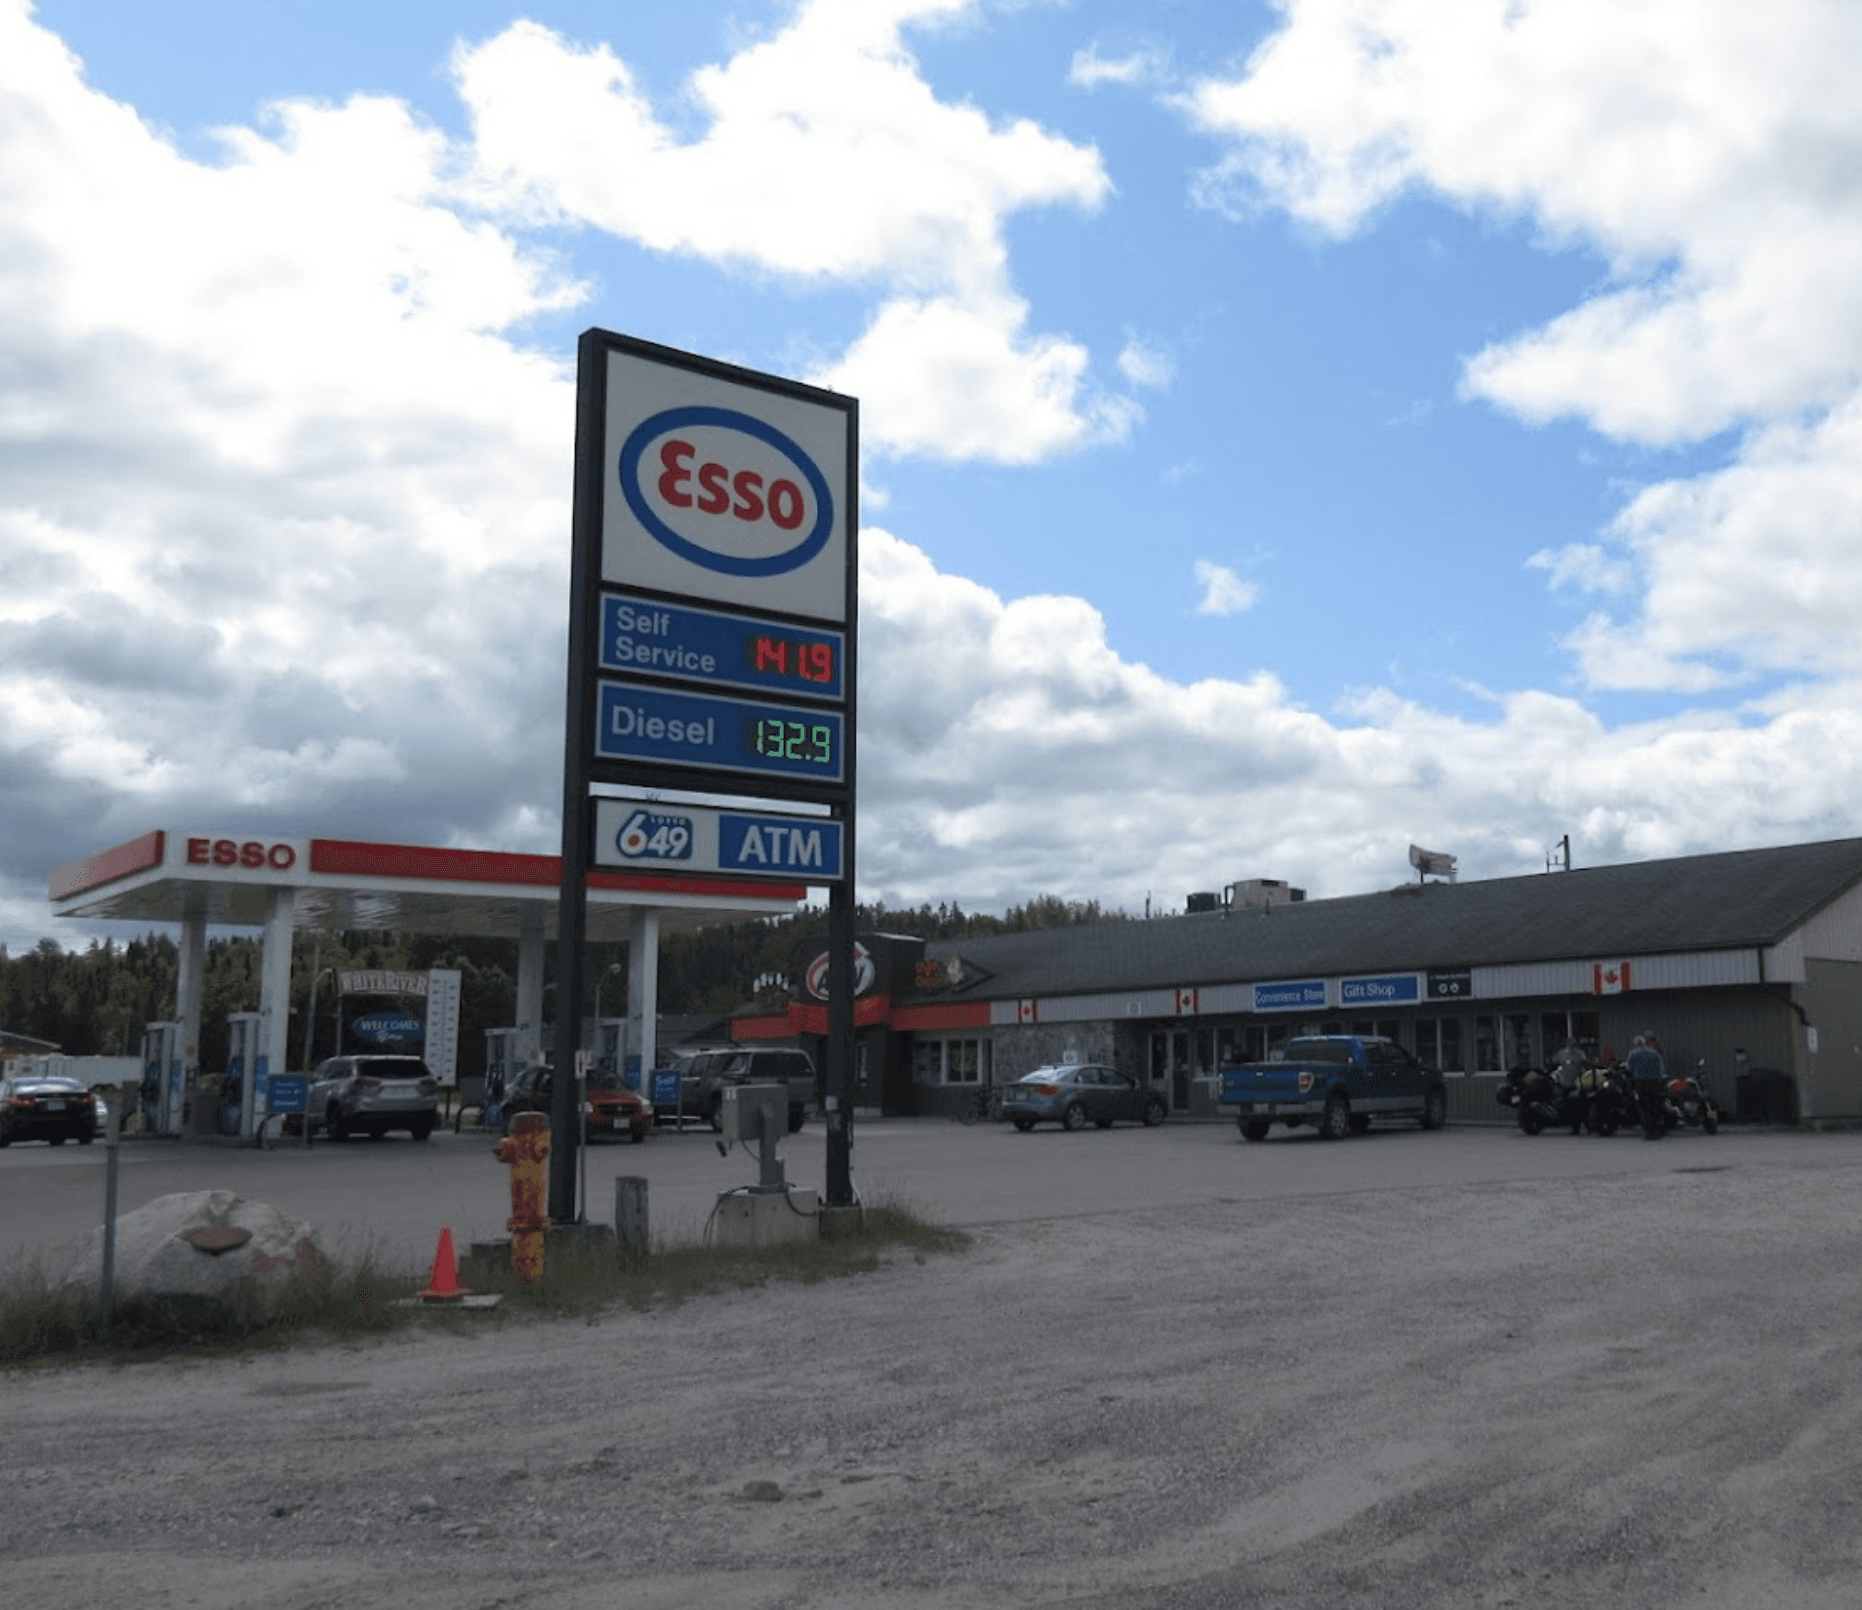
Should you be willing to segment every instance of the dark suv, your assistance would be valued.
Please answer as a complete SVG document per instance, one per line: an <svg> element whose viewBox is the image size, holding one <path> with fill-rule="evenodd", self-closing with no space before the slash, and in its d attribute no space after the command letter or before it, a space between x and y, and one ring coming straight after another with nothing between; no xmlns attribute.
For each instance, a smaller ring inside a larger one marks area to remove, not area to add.
<svg viewBox="0 0 1862 1610"><path fill-rule="evenodd" d="M797 1048L738 1047L699 1053L691 1059L681 1077L681 1108L686 1115L705 1117L715 1131L721 1129L722 1092L726 1087L747 1084L782 1084L788 1089L788 1129L792 1133L802 1128L816 1100L815 1069L807 1053Z"/></svg>
<svg viewBox="0 0 1862 1610"><path fill-rule="evenodd" d="M405 1130L417 1141L426 1141L437 1123L439 1082L419 1057L410 1055L356 1054L328 1058L312 1073L306 1108L309 1123L324 1129L331 1140L342 1141L359 1132L376 1139L390 1130Z"/></svg>

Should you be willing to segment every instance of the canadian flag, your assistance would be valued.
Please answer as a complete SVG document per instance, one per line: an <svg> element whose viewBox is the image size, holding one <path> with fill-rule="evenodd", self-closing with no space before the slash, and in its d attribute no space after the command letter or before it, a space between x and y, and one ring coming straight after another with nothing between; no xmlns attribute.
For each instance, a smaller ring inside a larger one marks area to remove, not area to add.
<svg viewBox="0 0 1862 1610"><path fill-rule="evenodd" d="M1037 1001L1032 998L1024 998L1017 1001L1017 1023L1022 1024L1031 1024L1037 1021Z"/></svg>
<svg viewBox="0 0 1862 1610"><path fill-rule="evenodd" d="M1631 989L1630 963L1626 960L1613 963L1596 963L1593 969L1593 992L1599 995L1624 993Z"/></svg>
<svg viewBox="0 0 1862 1610"><path fill-rule="evenodd" d="M1178 988L1176 992L1176 1011L1178 1015L1186 1015L1195 1014L1198 1010L1198 992L1195 987Z"/></svg>

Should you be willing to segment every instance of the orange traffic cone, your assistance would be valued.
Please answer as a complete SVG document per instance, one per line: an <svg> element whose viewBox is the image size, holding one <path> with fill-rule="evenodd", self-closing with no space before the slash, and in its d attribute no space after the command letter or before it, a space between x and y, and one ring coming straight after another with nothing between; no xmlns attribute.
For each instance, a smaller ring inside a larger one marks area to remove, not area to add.
<svg viewBox="0 0 1862 1610"><path fill-rule="evenodd" d="M428 1286L417 1294L423 1301L444 1301L455 1300L467 1295L469 1288L463 1288L458 1283L456 1262L450 1226L441 1230Z"/></svg>

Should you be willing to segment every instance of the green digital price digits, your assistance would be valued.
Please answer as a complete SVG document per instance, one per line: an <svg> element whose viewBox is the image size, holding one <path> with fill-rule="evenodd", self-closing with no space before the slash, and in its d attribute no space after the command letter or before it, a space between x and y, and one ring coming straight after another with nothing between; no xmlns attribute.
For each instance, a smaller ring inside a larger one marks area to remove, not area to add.
<svg viewBox="0 0 1862 1610"><path fill-rule="evenodd" d="M768 759L801 763L831 771L835 765L833 725L772 716L756 719L748 725L747 742L755 754Z"/></svg>

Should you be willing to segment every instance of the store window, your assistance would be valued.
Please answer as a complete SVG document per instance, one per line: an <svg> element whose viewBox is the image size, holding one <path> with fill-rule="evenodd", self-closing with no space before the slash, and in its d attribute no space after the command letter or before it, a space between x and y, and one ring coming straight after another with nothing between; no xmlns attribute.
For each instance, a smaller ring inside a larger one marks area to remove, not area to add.
<svg viewBox="0 0 1862 1610"><path fill-rule="evenodd" d="M990 1082L990 1042L985 1039L967 1038L921 1039L915 1041L913 1049L913 1076L916 1083L966 1085Z"/></svg>
<svg viewBox="0 0 1862 1610"><path fill-rule="evenodd" d="M1475 1018L1475 1050L1478 1073L1500 1073L1532 1065L1531 1020L1529 1014L1482 1015Z"/></svg>
<svg viewBox="0 0 1862 1610"><path fill-rule="evenodd" d="M1505 1071L1501 1058L1500 1018L1490 1015L1479 1015L1474 1019L1475 1032L1474 1041L1475 1071L1479 1073L1500 1073Z"/></svg>
<svg viewBox="0 0 1862 1610"><path fill-rule="evenodd" d="M1458 1018L1418 1019L1414 1025L1416 1037L1415 1052L1419 1060L1446 1073L1463 1074L1467 1071L1463 1054L1462 1025Z"/></svg>
<svg viewBox="0 0 1862 1610"><path fill-rule="evenodd" d="M1541 1037L1544 1058L1549 1062L1554 1059L1558 1050L1569 1040L1575 1040L1586 1056L1594 1061L1598 1055L1600 1046L1600 1019L1596 1012L1550 1012L1541 1015Z"/></svg>

